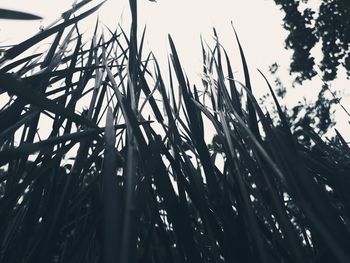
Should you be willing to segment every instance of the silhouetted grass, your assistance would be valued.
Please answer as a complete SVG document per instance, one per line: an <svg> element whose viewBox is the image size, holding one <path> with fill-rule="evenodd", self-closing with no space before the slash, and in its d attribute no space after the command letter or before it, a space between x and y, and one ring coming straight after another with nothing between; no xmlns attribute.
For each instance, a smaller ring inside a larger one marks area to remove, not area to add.
<svg viewBox="0 0 350 263"><path fill-rule="evenodd" d="M201 87L192 86L185 75L175 43L169 35L171 52L169 64L169 81L164 80L161 68L152 54L143 55L144 33L138 46L136 0L130 0L133 21L129 38L121 28L104 35L98 33L98 24L90 43L84 45L77 22L97 10L101 4L75 17L73 9L64 13L62 22L7 50L1 60L0 71L1 98L4 102L0 114L0 247L0 262L209 262L350 262L349 240L350 184L350 148L338 132L336 141L326 143L311 129L303 129L303 133L312 139L312 146L305 146L296 139L269 83L269 87L278 111L279 121L271 120L269 114L261 109L253 95L243 48L239 45L245 79L242 83L234 79L232 65L215 32L216 44L212 50L203 45L203 82ZM47 52L31 55L26 51L52 35L56 36ZM215 134L212 146L205 139L208 134ZM83 1L74 8L81 8L90 1ZM42 130L48 130L48 136L42 137ZM82 112L78 111L83 103L86 109Z"/></svg>

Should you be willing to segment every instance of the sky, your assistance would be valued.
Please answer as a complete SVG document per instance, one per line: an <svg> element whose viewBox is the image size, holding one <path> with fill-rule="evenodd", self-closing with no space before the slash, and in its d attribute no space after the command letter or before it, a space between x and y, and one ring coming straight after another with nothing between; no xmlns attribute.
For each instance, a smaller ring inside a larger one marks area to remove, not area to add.
<svg viewBox="0 0 350 263"><path fill-rule="evenodd" d="M232 21L239 35L249 61L257 67L262 68L274 62L275 55L284 56L284 60L288 60L289 55L283 48L283 41L286 35L281 26L282 14L272 0L254 0L254 6L246 4L252 1L240 0L179 0L175 1L165 0L160 0L156 3L145 0L139 0L139 32L147 23L147 44L158 57L166 57L168 50L167 33L172 35L184 64L191 68L200 66L201 61L200 34L207 41L212 40L212 28L216 27L221 41L229 51L237 52L230 21ZM38 31L40 26L46 26L72 5L73 0L1 0L1 7L30 12L44 17L44 21L26 22L2 21L0 27L0 41L5 40L8 44L30 36ZM118 23L129 25L129 8L127 0L108 0L98 12L100 20L113 29ZM95 16L85 19L84 24L88 24L92 29L95 22Z"/></svg>
<svg viewBox="0 0 350 263"><path fill-rule="evenodd" d="M166 67L167 56L169 52L169 48L167 35L171 34L178 50L180 59L191 82L199 83L201 68L201 56L200 35L207 43L212 41L212 28L215 27L218 33L220 41L226 49L235 67L234 71L236 79L243 80L240 58L231 25L231 21L237 31L247 59L252 77L253 91L258 97L266 93L268 89L264 81L258 73L257 68L266 74L272 83L275 78L268 74L268 67L276 61L280 66L278 74L287 90L287 96L283 103L290 107L306 96L308 101L316 97L322 84L321 80L316 78L312 81L305 82L302 87L292 87L292 77L287 73L292 53L284 49L284 43L287 33L282 26L283 14L275 4L273 0L179 0L175 1L165 0L159 0L155 3L147 0L138 0L139 24L139 32L147 24L146 47L155 54L162 67ZM29 12L43 17L43 20L31 22L9 21L0 21L0 45L13 44L25 39L38 32L39 28L47 26L57 18L72 5L73 0L1 0L0 8L6 8ZM113 29L120 23L126 29L130 21L130 16L128 0L108 0L96 14L84 20L82 25L86 30L86 36L93 29L97 15L101 22ZM342 102L345 107L350 103L349 92L345 89L350 83L344 76L340 76L339 80L332 83L331 89L344 92ZM348 117L338 106L336 114L337 127L345 137L350 138L347 134L349 130ZM101 1L92 1L91 6Z"/></svg>

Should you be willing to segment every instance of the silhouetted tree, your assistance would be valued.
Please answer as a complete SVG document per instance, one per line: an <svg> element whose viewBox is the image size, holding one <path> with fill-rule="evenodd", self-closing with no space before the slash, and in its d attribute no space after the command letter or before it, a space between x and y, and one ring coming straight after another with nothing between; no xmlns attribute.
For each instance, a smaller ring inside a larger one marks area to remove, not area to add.
<svg viewBox="0 0 350 263"><path fill-rule="evenodd" d="M284 28L290 32L285 42L286 48L294 51L290 69L290 73L297 73L296 81L300 83L304 80L310 79L316 75L314 58L309 51L319 42L322 46L323 57L319 66L322 72L325 80L335 80L339 67L344 66L349 78L350 74L350 54L349 50L350 42L350 0L323 0L319 2L318 10L313 10L307 0L275 0L275 2L285 14L284 21Z"/></svg>

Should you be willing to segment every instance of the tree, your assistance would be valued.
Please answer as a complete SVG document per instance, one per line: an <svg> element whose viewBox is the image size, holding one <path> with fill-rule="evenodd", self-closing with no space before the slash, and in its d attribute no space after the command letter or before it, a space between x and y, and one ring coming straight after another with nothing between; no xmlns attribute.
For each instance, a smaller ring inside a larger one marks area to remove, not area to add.
<svg viewBox="0 0 350 263"><path fill-rule="evenodd" d="M290 65L290 74L294 74L296 83L301 84L306 80L310 80L317 75L317 67L321 72L324 83L319 92L318 97L315 103L311 104L301 102L293 108L289 116L295 130L301 127L311 126L320 135L324 134L335 124L332 114L332 105L341 102L332 91L329 93L327 82L336 79L338 71L342 67L345 71L349 79L350 75L350 2L347 0L324 0L311 2L307 0L274 0L284 13L283 26L289 33L285 41L285 48L293 51L293 54ZM318 49L320 45L322 53L322 60L317 64L313 55L313 49ZM285 89L277 77L275 84L284 96ZM273 64L270 69L271 74L275 74L278 68L278 64ZM317 3L316 8L314 3Z"/></svg>
<svg viewBox="0 0 350 263"><path fill-rule="evenodd" d="M319 67L323 73L323 78L327 81L336 79L338 68L344 67L349 78L350 76L350 54L349 50L350 44L350 2L347 0L321 0L317 12L313 10L307 0L275 0L275 2L285 14L284 21L284 28L290 32L285 41L286 48L293 50L293 57L290 66L290 73L297 73L296 82L301 83L305 80L313 78L316 74L315 67L315 59L310 52L319 42L322 46L323 57L320 63Z"/></svg>

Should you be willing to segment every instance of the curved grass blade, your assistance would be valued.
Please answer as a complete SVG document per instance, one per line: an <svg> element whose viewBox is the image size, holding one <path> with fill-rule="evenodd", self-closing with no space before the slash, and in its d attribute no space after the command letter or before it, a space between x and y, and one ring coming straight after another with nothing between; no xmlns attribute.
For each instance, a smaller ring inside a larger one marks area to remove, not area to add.
<svg viewBox="0 0 350 263"><path fill-rule="evenodd" d="M253 133L260 142L261 140L261 136L259 130L257 119L253 104L252 103L249 97L247 100L247 105L249 116L249 126ZM243 67L244 74L245 80L245 85L248 89L248 90L252 92L251 82L250 80L250 76L247 63L242 46L238 37L238 35L234 27L233 28L233 23L231 22L232 27L239 47L241 59Z"/></svg>
<svg viewBox="0 0 350 263"><path fill-rule="evenodd" d="M104 215L104 263L111 263L116 262L120 255L121 235L121 204L120 197L118 193L118 184L116 171L115 136L115 130L113 125L114 119L112 110L109 106L107 113L106 119L105 142L105 152L104 165L102 173L103 181L103 193Z"/></svg>
<svg viewBox="0 0 350 263"><path fill-rule="evenodd" d="M4 55L0 62L1 63L9 59L12 59L16 57L22 53L26 50L30 48L46 38L58 32L64 28L76 23L90 15L99 9L106 1L106 0L103 1L103 2L99 4L78 16L75 17L69 20L58 25L48 29L32 37L13 47L7 50Z"/></svg>
<svg viewBox="0 0 350 263"><path fill-rule="evenodd" d="M12 10L6 9L0 9L0 19L20 20L37 20L42 19L42 17L32 14L24 12Z"/></svg>
<svg viewBox="0 0 350 263"><path fill-rule="evenodd" d="M85 125L92 128L96 128L98 126L89 120L77 114L66 109L57 103L55 103L51 100L48 99L30 88L28 88L25 84L8 74L3 74L5 75L0 76L0 89L5 90L10 93L14 94L25 101L25 102L38 107L42 110L47 110L58 115L60 115L78 124Z"/></svg>
<svg viewBox="0 0 350 263"><path fill-rule="evenodd" d="M33 59L38 57L42 55L42 53L38 53L40 54L36 54L28 56L24 58L11 63L7 65L0 69L0 74L2 74L6 73L11 70L20 65L24 63L32 61Z"/></svg>
<svg viewBox="0 0 350 263"><path fill-rule="evenodd" d="M218 193L218 184L215 172L210 157L209 152L206 146L203 136L202 135L204 130L200 130L197 123L199 123L198 116L196 113L198 111L195 107L190 95L181 66L174 43L170 35L168 37L173 57L173 63L177 78L182 91L184 101L187 111L188 116L189 114L190 125L193 135L194 142L201 160L206 176L211 195L214 200L219 198Z"/></svg>
<svg viewBox="0 0 350 263"><path fill-rule="evenodd" d="M94 137L98 135L100 131L97 129L88 129L88 130L80 132L63 135L58 137L50 138L46 140L31 144L27 143L21 144L19 147L11 149L7 149L0 152L0 165L3 165L7 163L11 160L37 152L44 149L43 148L52 146L69 141L77 142L84 138L89 137Z"/></svg>

